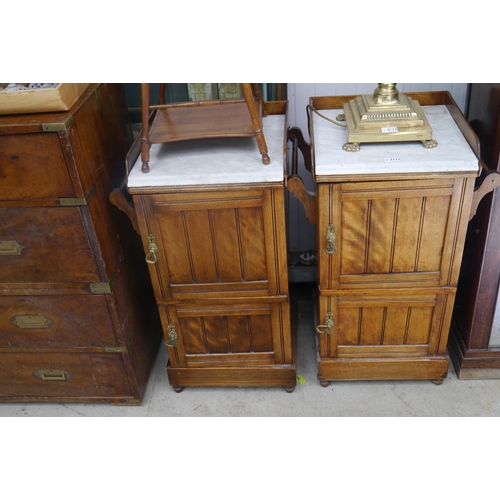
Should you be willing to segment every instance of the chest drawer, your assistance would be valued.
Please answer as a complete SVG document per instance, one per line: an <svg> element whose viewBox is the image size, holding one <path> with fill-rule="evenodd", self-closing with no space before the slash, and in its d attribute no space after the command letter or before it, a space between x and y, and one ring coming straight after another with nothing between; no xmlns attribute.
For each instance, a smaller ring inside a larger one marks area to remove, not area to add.
<svg viewBox="0 0 500 500"><path fill-rule="evenodd" d="M34 352L12 353L0 352L0 364L2 368L2 376L0 380L0 398L37 398L66 399L75 400L87 398L97 398L130 397L131 392L121 354L90 354L84 353Z"/></svg>
<svg viewBox="0 0 500 500"><path fill-rule="evenodd" d="M98 274L84 222L80 209L76 208L0 208L0 283L30 283L53 282L65 283L82 281L86 282L99 281Z"/></svg>
<svg viewBox="0 0 500 500"><path fill-rule="evenodd" d="M105 297L101 295L55 295L45 296L34 295L30 296L2 296L0 303L0 347L59 347L63 348L80 347L100 347L115 346L117 342Z"/></svg>
<svg viewBox="0 0 500 500"><path fill-rule="evenodd" d="M5 136L0 136L0 200L18 200L75 197L74 192L61 147L57 134L42 133Z"/></svg>

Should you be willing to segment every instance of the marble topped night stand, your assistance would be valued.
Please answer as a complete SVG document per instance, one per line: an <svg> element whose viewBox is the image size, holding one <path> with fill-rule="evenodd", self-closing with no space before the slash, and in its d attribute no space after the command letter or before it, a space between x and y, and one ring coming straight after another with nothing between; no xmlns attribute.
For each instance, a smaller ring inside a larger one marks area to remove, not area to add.
<svg viewBox="0 0 500 500"><path fill-rule="evenodd" d="M309 108L310 137L310 169L317 186L316 198L318 233L318 280L316 336L317 344L318 379L325 387L333 380L374 380L429 379L438 384L446 377L449 363L445 354L466 231L472 205L478 203L482 193L474 193L474 185L480 170L477 154L479 150L478 140L449 94L445 92L408 94L420 102L433 129L433 138L439 143L435 149L426 149L420 142L363 144L358 152L343 151L342 146L346 141L346 130L322 118ZM313 97L309 102L313 108L334 119L342 112L342 104L355 96Z"/></svg>
<svg viewBox="0 0 500 500"><path fill-rule="evenodd" d="M263 128L271 161L269 165L263 165L255 138L210 139L151 145L149 174L141 172L140 141L136 142L129 154L130 171L126 188L132 196L133 205L125 203L123 194L114 193L115 203L130 216L137 231L141 234L169 356L167 371L170 383L178 393L186 386L279 386L291 393L296 383L295 352L288 286L284 204L284 179L287 149L287 102L266 103L269 115L263 118Z"/></svg>

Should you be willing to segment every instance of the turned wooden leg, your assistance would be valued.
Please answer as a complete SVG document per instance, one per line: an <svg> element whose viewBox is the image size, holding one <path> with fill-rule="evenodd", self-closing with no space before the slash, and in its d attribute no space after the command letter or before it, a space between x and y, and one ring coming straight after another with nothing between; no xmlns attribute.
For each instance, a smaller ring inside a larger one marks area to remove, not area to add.
<svg viewBox="0 0 500 500"><path fill-rule="evenodd" d="M287 393L292 393L294 391L295 387L296 386L289 386L291 387L286 387L284 388Z"/></svg>
<svg viewBox="0 0 500 500"><path fill-rule="evenodd" d="M268 150L267 146L262 130L259 115L257 108L255 104L255 100L252 91L251 84L246 83L242 83L241 86L251 118L253 129L259 150L262 156L262 162L266 165L270 163L270 158L268 155Z"/></svg>
<svg viewBox="0 0 500 500"><path fill-rule="evenodd" d="M436 385L442 385L444 381L444 379L433 379L432 382Z"/></svg>
<svg viewBox="0 0 500 500"><path fill-rule="evenodd" d="M327 381L319 380L320 385L323 387L328 387L330 385L330 381Z"/></svg>
<svg viewBox="0 0 500 500"><path fill-rule="evenodd" d="M150 147L149 140L149 117L150 95L150 83L141 83L141 119L142 123L141 140L141 148L142 172L145 173L149 172Z"/></svg>
<svg viewBox="0 0 500 500"><path fill-rule="evenodd" d="M177 393L181 393L183 391L184 387L176 386L172 386L173 390Z"/></svg>

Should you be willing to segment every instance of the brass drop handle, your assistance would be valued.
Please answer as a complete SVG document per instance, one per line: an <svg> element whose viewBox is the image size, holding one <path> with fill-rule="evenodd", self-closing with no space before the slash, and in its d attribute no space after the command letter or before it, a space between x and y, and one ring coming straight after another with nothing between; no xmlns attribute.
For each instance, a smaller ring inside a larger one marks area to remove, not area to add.
<svg viewBox="0 0 500 500"><path fill-rule="evenodd" d="M332 224L328 224L327 228L326 229L326 237L325 235L326 243L325 252L328 254L333 254L336 252L336 248L334 243L336 240L335 228Z"/></svg>
<svg viewBox="0 0 500 500"><path fill-rule="evenodd" d="M21 253L24 247L20 245L17 241L9 240L7 241L0 241L0 256L3 255L7 256L8 255L21 255Z"/></svg>
<svg viewBox="0 0 500 500"><path fill-rule="evenodd" d="M325 316L325 324L323 325L318 325L316 328L317 333L321 334L325 333L329 335L331 335L333 331L334 323L333 319L333 315L331 312L327 312Z"/></svg>
<svg viewBox="0 0 500 500"><path fill-rule="evenodd" d="M168 341L164 344L168 347L176 347L178 344L178 336L176 332L175 327L174 325L170 323L167 328L168 334Z"/></svg>
<svg viewBox="0 0 500 500"><path fill-rule="evenodd" d="M158 260L158 247L156 243L156 240L153 234L150 233L147 237L148 243L148 253L145 259L148 264L156 264Z"/></svg>

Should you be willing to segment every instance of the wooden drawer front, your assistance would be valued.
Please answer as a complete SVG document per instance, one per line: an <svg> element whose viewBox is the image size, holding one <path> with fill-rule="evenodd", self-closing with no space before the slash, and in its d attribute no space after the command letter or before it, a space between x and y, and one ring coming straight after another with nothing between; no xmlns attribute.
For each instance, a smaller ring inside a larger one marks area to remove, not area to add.
<svg viewBox="0 0 500 500"><path fill-rule="evenodd" d="M169 348L172 366L192 367L197 366L216 366L221 363L229 365L247 366L292 363L290 323L290 311L288 302L275 304L245 304L235 307L222 305L216 306L191 305L161 308L160 313L162 320L166 342L172 344L169 334L169 325L174 325L178 338L178 345L174 348Z"/></svg>
<svg viewBox="0 0 500 500"><path fill-rule="evenodd" d="M158 195L146 197L148 228L143 236L146 250L148 246L145 236L150 233L154 234L159 250L159 259L155 274L165 298L194 299L203 294L203 298L216 297L223 295L251 296L276 295L286 290L287 282L285 231L283 209L282 190L251 190L242 192L191 193L175 195Z"/></svg>
<svg viewBox="0 0 500 500"><path fill-rule="evenodd" d="M47 133L6 136L0 136L0 176L1 182L0 193L0 200L10 200L43 199L75 196L60 144L58 134Z"/></svg>
<svg viewBox="0 0 500 500"><path fill-rule="evenodd" d="M51 352L43 353L39 352L9 353L1 352L0 357L0 363L2 367L0 379L0 397L11 397L34 398L45 397L54 399L61 398L95 398L130 397L131 393L127 376L121 354L103 354L65 353Z"/></svg>
<svg viewBox="0 0 500 500"><path fill-rule="evenodd" d="M88 295L59 295L41 296L34 295L30 296L0 296L0 347L101 347L116 346L117 344L105 297Z"/></svg>
<svg viewBox="0 0 500 500"><path fill-rule="evenodd" d="M76 208L17 208L13 209L0 209L0 283L81 282L99 281L98 275L80 209Z"/></svg>
<svg viewBox="0 0 500 500"><path fill-rule="evenodd" d="M456 246L464 244L458 230L461 220L460 208L466 193L466 183L461 179L436 179L436 180L348 183L322 186L320 192L319 254L320 262L320 283L322 288L359 288L387 286L403 287L444 286L450 284L451 274ZM329 224L334 227L335 253L326 254L326 228Z"/></svg>
<svg viewBox="0 0 500 500"><path fill-rule="evenodd" d="M387 293L370 296L359 294L352 296L328 296L320 298L319 322L324 322L327 313L331 312L334 325L331 335L324 333L320 334L321 352L322 357L424 357L444 354L454 299L454 293L442 294L429 292L416 295Z"/></svg>

